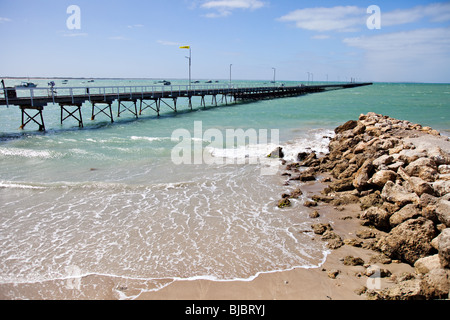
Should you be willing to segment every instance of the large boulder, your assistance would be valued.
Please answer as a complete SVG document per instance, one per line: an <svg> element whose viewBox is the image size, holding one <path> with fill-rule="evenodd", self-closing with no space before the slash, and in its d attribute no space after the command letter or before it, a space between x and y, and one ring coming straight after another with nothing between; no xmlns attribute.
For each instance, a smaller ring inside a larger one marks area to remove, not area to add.
<svg viewBox="0 0 450 320"><path fill-rule="evenodd" d="M402 186L398 185L391 181L387 181L382 191L381 197L385 200L390 202L395 203L400 206L403 206L410 203L419 203L420 198L414 193L409 192Z"/></svg>
<svg viewBox="0 0 450 320"><path fill-rule="evenodd" d="M449 281L447 273L442 269L432 269L429 273L425 275L420 283L421 290L421 294L423 295L425 299L447 299L449 294Z"/></svg>
<svg viewBox="0 0 450 320"><path fill-rule="evenodd" d="M389 222L392 227L395 227L400 224L409 219L417 218L421 216L421 212L416 204L409 204L404 207L398 211L396 212L389 218Z"/></svg>
<svg viewBox="0 0 450 320"><path fill-rule="evenodd" d="M335 129L335 133L338 134L348 130L351 130L357 127L358 123L357 121L353 120L349 120L344 124L340 126Z"/></svg>
<svg viewBox="0 0 450 320"><path fill-rule="evenodd" d="M380 170L373 175L371 179L369 179L368 183L371 184L375 185L381 188L383 188L387 181L395 181L396 177L397 177L397 173L391 170ZM431 190L431 185L430 188Z"/></svg>
<svg viewBox="0 0 450 320"><path fill-rule="evenodd" d="M358 170L355 175L353 182L353 186L358 189L362 189L366 187L368 184L368 182L372 175L373 167L373 159L367 159L363 164Z"/></svg>
<svg viewBox="0 0 450 320"><path fill-rule="evenodd" d="M441 265L445 268L450 268L450 228L448 228L443 230L439 236L438 248L438 252Z"/></svg>
<svg viewBox="0 0 450 320"><path fill-rule="evenodd" d="M442 199L437 202L436 209L436 215L440 222L446 225L446 227L450 227L450 201L444 200Z"/></svg>
<svg viewBox="0 0 450 320"><path fill-rule="evenodd" d="M420 216L419 218L407 220L391 230L391 232L385 236L381 238L377 244L378 249L392 259L398 259L403 261L412 265L419 259L429 255L434 251L431 242L436 235L436 234L433 222Z"/></svg>
<svg viewBox="0 0 450 320"><path fill-rule="evenodd" d="M416 273L421 274L426 274L435 269L440 269L442 268L440 262L439 256L440 255L436 254L434 255L425 257L420 259L415 262L414 266Z"/></svg>
<svg viewBox="0 0 450 320"><path fill-rule="evenodd" d="M390 229L390 225L389 221L390 215L387 211L382 208L376 207L371 207L363 213L360 217L362 220L366 220L372 225L376 227L377 229L382 230L388 230Z"/></svg>
<svg viewBox="0 0 450 320"><path fill-rule="evenodd" d="M432 184L433 186L434 192L435 190L436 195L440 196L444 196L449 193L450 193L450 181L446 180L438 180Z"/></svg>

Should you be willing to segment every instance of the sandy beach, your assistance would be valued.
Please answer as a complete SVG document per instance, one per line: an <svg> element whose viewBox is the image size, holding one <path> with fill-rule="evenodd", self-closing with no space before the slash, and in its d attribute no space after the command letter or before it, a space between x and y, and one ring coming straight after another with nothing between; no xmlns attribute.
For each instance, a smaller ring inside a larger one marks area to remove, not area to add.
<svg viewBox="0 0 450 320"><path fill-rule="evenodd" d="M383 231L360 219L364 212L360 200L339 202L315 202L310 209L312 219L317 219L319 225L329 225L334 233L331 239L339 238L338 244L331 250L322 267L309 269L295 269L290 271L262 274L251 282L239 282L183 281L175 282L159 291L140 295L137 299L163 299L226 300L230 299L247 300L261 299L266 300L348 300L383 299L427 299L435 297L448 298L449 286L449 269L441 267L445 258L431 266L427 261L441 256L444 245L439 245L439 255L432 249L429 257L426 253L413 265L401 259L390 259L377 248L378 242L388 238L390 230ZM378 119L371 124L375 127L364 126L361 130L362 123L355 121L349 129L344 125L339 132L352 138L362 132L381 127L384 133L393 130L392 134L381 136L381 131L375 134L383 142L395 137L408 148L403 150L432 153L435 149L441 153L435 159L437 163L444 163L440 170L443 174L433 179L446 186L447 177L444 171L450 150L450 141L431 128L400 121L379 115L369 114L359 119L371 121L370 117ZM315 181L303 184L300 189L306 198L312 199L328 186L323 181L331 181L330 173L326 172L317 177ZM447 230L446 221L434 206L420 204L424 208L419 215L432 211L433 216L428 214L427 218L434 220L439 231ZM442 192L435 188L429 194L444 196L441 201L445 202L448 195L447 188ZM359 193L370 195L375 193L370 189ZM412 179L399 170L405 181ZM311 241L323 241L319 234ZM359 192L346 194L351 199ZM384 119L388 119L389 129L385 127ZM399 213L399 205L391 214ZM410 215L405 221L418 217ZM361 169L353 176L357 179ZM434 274L440 274L433 281ZM384 205L389 202L385 198ZM395 126L400 123L400 129Z"/></svg>

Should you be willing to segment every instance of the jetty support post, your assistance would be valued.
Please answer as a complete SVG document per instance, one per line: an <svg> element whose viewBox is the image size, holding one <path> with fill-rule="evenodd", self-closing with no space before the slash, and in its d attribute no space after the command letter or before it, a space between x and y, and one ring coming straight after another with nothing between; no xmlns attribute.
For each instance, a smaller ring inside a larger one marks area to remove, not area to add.
<svg viewBox="0 0 450 320"><path fill-rule="evenodd" d="M39 127L39 131L45 131L45 126L43 116L43 112L44 107L40 106L20 106L21 112L22 113L21 118L22 122L20 128L22 131L28 123L32 121L38 125ZM27 111L28 110L33 110L37 112L34 115L30 115Z"/></svg>
<svg viewBox="0 0 450 320"><path fill-rule="evenodd" d="M118 112L117 117L120 117L121 113L128 111L132 113L136 118L137 120L138 116L137 105L137 100L131 100L132 103L133 101L134 106L134 110L131 109L127 106L119 99L118 102ZM121 111L121 105L124 109L126 109ZM142 105L142 100L141 102L141 107Z"/></svg>
<svg viewBox="0 0 450 320"><path fill-rule="evenodd" d="M62 125L64 121L70 117L72 117L77 120L80 128L84 127L82 118L81 105L81 104L76 105L72 105L60 104L61 110L61 125ZM73 107L76 108L72 111L68 110L68 107ZM68 113L67 114L64 118L64 112ZM78 113L78 116L75 114Z"/></svg>
<svg viewBox="0 0 450 320"><path fill-rule="evenodd" d="M111 123L114 123L113 115L112 111L111 102L101 102L95 103L97 102L92 102L92 115L91 120L93 121L98 114L102 113L106 115L111 121ZM103 107L99 107L95 106L98 104L106 104L106 106L102 108ZM106 109L109 109L109 113L105 112ZM99 111L96 113L95 114L96 107Z"/></svg>

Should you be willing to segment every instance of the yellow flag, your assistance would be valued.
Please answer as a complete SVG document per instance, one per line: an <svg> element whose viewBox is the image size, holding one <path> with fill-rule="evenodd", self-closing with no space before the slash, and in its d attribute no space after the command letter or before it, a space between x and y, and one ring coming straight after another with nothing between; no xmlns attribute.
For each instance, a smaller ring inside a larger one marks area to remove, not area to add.
<svg viewBox="0 0 450 320"><path fill-rule="evenodd" d="M181 46L180 49L190 49L190 46Z"/></svg>

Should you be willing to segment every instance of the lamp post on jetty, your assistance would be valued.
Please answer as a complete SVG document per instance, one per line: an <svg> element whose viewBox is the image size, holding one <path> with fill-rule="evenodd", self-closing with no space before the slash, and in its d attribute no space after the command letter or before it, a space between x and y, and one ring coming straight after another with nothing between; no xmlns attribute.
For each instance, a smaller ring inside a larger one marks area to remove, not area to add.
<svg viewBox="0 0 450 320"><path fill-rule="evenodd" d="M274 75L273 82L271 83L276 83L276 68L272 68L274 71Z"/></svg>
<svg viewBox="0 0 450 320"><path fill-rule="evenodd" d="M191 87L191 47L189 46L181 46L180 49L189 49L189 57L185 57L189 60L189 90Z"/></svg>
<svg viewBox="0 0 450 320"><path fill-rule="evenodd" d="M234 64L230 64L230 86L231 88L232 78L232 65Z"/></svg>

